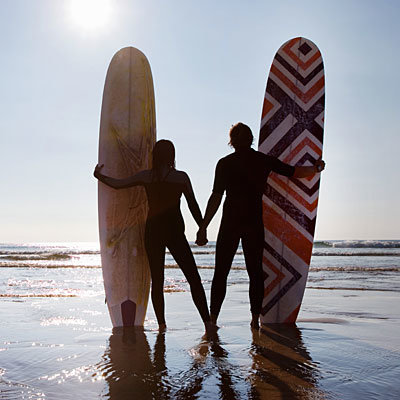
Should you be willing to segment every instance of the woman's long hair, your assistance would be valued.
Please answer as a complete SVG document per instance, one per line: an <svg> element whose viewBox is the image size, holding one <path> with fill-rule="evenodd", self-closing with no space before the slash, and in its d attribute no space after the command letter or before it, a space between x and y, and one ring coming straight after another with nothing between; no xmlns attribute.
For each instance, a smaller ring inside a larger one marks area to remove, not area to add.
<svg viewBox="0 0 400 400"><path fill-rule="evenodd" d="M175 148L172 142L168 140L163 139L156 142L153 149L152 156L152 169L156 174L159 181L161 177L161 172L163 168L175 169Z"/></svg>

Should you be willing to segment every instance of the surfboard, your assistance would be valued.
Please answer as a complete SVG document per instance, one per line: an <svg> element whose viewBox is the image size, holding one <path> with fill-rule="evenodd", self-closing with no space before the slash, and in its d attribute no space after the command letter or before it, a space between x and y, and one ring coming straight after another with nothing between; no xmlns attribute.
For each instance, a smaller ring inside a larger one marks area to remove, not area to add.
<svg viewBox="0 0 400 400"><path fill-rule="evenodd" d="M106 300L113 327L143 325L147 308L150 283L150 273L144 243L145 220L147 213L147 202L144 188L138 187L116 190L98 182L98 214L101 260ZM106 175L117 178L124 178L151 167L151 152L155 142L156 131L153 81L149 63L144 54L134 47L128 47L120 50L113 56L107 72L103 95L100 126L98 164L104 164L102 172Z"/></svg>
<svg viewBox="0 0 400 400"><path fill-rule="evenodd" d="M263 105L259 141L259 151L277 158L293 166L312 165L322 156L325 98L324 66L320 51L313 42L301 36L288 41L281 46L274 57L267 82ZM316 220L320 180L320 174L301 179L288 178L271 173L266 184L263 200L263 219L265 236L263 259L264 285L264 297L262 305L261 322L265 324L272 323L294 323L299 312L305 289L312 251Z"/></svg>

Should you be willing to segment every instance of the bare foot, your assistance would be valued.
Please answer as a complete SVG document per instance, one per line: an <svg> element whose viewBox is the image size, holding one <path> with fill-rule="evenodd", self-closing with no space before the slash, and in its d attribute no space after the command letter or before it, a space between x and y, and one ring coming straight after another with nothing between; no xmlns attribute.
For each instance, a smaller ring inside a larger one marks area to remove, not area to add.
<svg viewBox="0 0 400 400"><path fill-rule="evenodd" d="M252 329L258 330L260 329L259 322L257 321L251 321L250 325Z"/></svg>
<svg viewBox="0 0 400 400"><path fill-rule="evenodd" d="M250 325L252 329L256 329L256 330L260 329L259 322L259 315L257 314L252 314L252 320L250 324Z"/></svg>
<svg viewBox="0 0 400 400"><path fill-rule="evenodd" d="M207 337L208 336L212 336L216 334L219 328L213 321L207 321L209 322L205 322L205 328Z"/></svg>

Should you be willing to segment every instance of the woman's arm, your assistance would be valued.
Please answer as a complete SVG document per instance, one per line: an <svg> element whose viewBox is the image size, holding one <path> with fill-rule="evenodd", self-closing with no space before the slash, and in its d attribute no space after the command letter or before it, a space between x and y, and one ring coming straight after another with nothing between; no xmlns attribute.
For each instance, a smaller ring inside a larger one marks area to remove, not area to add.
<svg viewBox="0 0 400 400"><path fill-rule="evenodd" d="M185 194L185 197L187 201L189 209L199 228L203 220L201 212L198 204L196 199L194 195L194 193L190 194Z"/></svg>
<svg viewBox="0 0 400 400"><path fill-rule="evenodd" d="M134 175L130 177L121 179L113 178L105 175L101 173L101 170L104 166L104 164L95 166L94 175L98 180L107 185L115 189L121 189L135 186L143 184L143 170Z"/></svg>
<svg viewBox="0 0 400 400"><path fill-rule="evenodd" d="M192 215L199 227L202 224L203 220L201 212L199 206L195 197L193 189L189 178L187 174L185 174L185 189L183 192L187 202L190 211Z"/></svg>

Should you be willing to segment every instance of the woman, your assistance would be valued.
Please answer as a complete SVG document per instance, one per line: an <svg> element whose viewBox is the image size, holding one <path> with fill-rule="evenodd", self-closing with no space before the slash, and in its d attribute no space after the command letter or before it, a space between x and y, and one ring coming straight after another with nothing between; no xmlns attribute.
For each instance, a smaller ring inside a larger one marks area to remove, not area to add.
<svg viewBox="0 0 400 400"><path fill-rule="evenodd" d="M151 296L160 331L166 330L166 325L164 311L164 295L163 297L165 251L167 247L184 274L190 286L192 297L195 304L205 325L206 332L211 333L216 330L216 326L211 322L205 294L193 255L184 233L184 223L180 208L180 199L183 192L190 210L199 227L202 222L202 216L191 185L190 179L186 173L175 169L175 149L173 143L168 140L159 140L153 148L153 164L152 169L142 171L128 178L122 179L117 179L103 175L101 171L103 165L97 165L94 172L94 176L105 184L115 189L121 189L140 185L144 186L147 196L149 208L146 224L145 235L145 246L150 266L152 282Z"/></svg>

